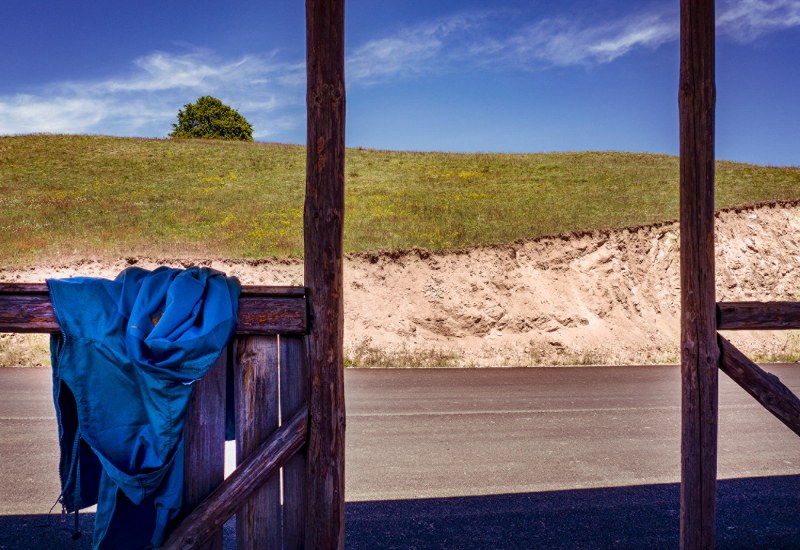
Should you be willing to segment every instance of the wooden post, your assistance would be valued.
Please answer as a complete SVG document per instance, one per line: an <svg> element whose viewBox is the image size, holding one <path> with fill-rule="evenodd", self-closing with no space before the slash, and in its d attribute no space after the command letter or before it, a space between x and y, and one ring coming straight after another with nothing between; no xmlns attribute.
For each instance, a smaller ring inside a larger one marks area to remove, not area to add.
<svg viewBox="0 0 800 550"><path fill-rule="evenodd" d="M188 407L185 426L184 445L185 464L184 471L184 510L188 512L198 506L224 479L225 400L226 368L229 357L229 347L226 347L218 359L205 375L195 383ZM201 550L223 550L223 529L218 529L207 543L197 546Z"/></svg>
<svg viewBox="0 0 800 550"><path fill-rule="evenodd" d="M345 409L343 379L343 254L345 122L344 51L344 0L306 0L307 47L307 164L305 209L304 214L305 282L310 298L311 326L306 342L307 365L309 370L309 438L307 454L306 515L305 547L311 549L344 548L344 467Z"/></svg>
<svg viewBox="0 0 800 550"><path fill-rule="evenodd" d="M714 239L714 182L715 36L714 0L680 0L681 52L679 92L680 133L681 354L682 372L682 444L680 536L682 549L711 548L715 547L717 437L718 419L718 350L716 338Z"/></svg>
<svg viewBox="0 0 800 550"><path fill-rule="evenodd" d="M302 448L296 455L289 459L283 468L283 528L284 532L283 545L284 550L300 550L305 547L305 500L306 452ZM303 345L303 340L296 337L280 336L280 384L281 418L283 423L306 407L306 398L307 378Z"/></svg>
<svg viewBox="0 0 800 550"><path fill-rule="evenodd" d="M237 368L235 372L236 413L236 461L238 466L273 434L279 425L278 345L276 336L252 336L237 340ZM282 547L280 476L273 476L249 496L236 513L237 545L241 548L277 549Z"/></svg>

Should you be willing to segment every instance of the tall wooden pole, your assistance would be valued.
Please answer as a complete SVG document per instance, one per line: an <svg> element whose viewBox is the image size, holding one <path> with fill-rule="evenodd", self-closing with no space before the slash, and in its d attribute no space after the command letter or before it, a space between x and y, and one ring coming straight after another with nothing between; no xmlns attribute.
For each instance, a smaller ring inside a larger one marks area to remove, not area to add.
<svg viewBox="0 0 800 550"><path fill-rule="evenodd" d="M306 191L304 218L305 270L305 285L308 289L312 319L306 350L309 373L309 441L307 453L307 499L305 545L309 550L344 548L344 475L345 409L343 382L343 258L345 115L344 55L344 0L306 0L307 48L307 138Z"/></svg>
<svg viewBox="0 0 800 550"><path fill-rule="evenodd" d="M681 53L679 94L680 129L681 352L682 374L682 445L680 537L682 549L715 548L718 403L718 348L716 338L714 238L714 187L715 35L714 0L680 0Z"/></svg>

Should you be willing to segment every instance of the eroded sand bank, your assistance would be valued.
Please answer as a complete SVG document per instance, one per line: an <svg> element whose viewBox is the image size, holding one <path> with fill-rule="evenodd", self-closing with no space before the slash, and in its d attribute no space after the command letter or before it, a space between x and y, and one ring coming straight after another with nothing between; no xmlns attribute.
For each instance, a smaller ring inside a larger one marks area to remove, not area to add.
<svg viewBox="0 0 800 550"><path fill-rule="evenodd" d="M679 292L678 231L677 222L652 226L537 239L508 245L476 248L441 255L422 251L350 255L345 262L345 345L348 355L358 360L395 356L408 359L408 363L484 366L517 366L543 364L635 364L678 361ZM717 222L717 300L800 300L800 205L777 204L718 213ZM245 284L302 284L302 264L297 261L266 260L260 261L130 258L112 262L78 261L63 265L34 265L21 269L0 269L0 282L42 281L47 277L91 276L112 277L131 263L144 267L204 264L238 277ZM0 339L0 366L47 364L46 336L3 335ZM788 355L800 348L797 333L773 332L765 333L731 333L731 339L748 353L762 357ZM414 363L413 357L427 358Z"/></svg>

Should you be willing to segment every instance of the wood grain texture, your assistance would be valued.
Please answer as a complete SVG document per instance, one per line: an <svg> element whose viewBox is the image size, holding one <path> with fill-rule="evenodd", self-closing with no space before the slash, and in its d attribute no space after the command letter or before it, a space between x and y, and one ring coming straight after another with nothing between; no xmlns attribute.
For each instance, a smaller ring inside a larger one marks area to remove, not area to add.
<svg viewBox="0 0 800 550"><path fill-rule="evenodd" d="M240 504L244 500L269 477L277 474L279 470L306 442L308 417L307 409L303 409L283 425L249 457L210 495L187 517L183 520L171 534L163 546L162 550L192 549L203 543L233 515Z"/></svg>
<svg viewBox="0 0 800 550"><path fill-rule="evenodd" d="M680 133L680 229L682 411L680 544L683 549L714 548L716 533L716 481L718 414L718 348L716 340L715 266L714 259L714 189L715 57L714 0L680 0L680 68L679 91Z"/></svg>
<svg viewBox="0 0 800 550"><path fill-rule="evenodd" d="M306 397L308 388L303 341L301 337L287 337L280 351L276 336L252 336L235 339L205 377L196 383L188 411L185 444L185 508L193 508L217 486L216 499L197 508L173 534L165 547L222 548L222 524L243 501L237 519L237 538L243 548L299 548L304 546L306 467L305 452L296 453L306 445L307 421ZM237 334L303 334L307 329L306 289L301 287L244 287L240 304L240 320ZM55 332L59 330L46 284L0 284L0 331L19 332ZM238 396L237 455L243 457L256 453L244 461L224 488L220 486L224 473L224 453L226 373L226 361L237 361L235 384ZM287 493L284 510L281 505L280 478L274 471L286 461ZM285 401L284 421L291 418L279 431L279 400ZM279 379L284 385L279 397ZM284 364L283 375L279 370L279 363Z"/></svg>
<svg viewBox="0 0 800 550"><path fill-rule="evenodd" d="M721 302L717 304L718 330L773 330L800 329L800 302L762 302L753 301L749 302Z"/></svg>
<svg viewBox="0 0 800 550"><path fill-rule="evenodd" d="M31 333L58 333L60 330L54 310L48 294L0 294L0 332Z"/></svg>
<svg viewBox="0 0 800 550"><path fill-rule="evenodd" d="M266 297L280 297L284 296L289 297L302 297L306 295L306 290L304 287L296 286L276 286L254 285L246 285L242 287L242 296L247 297L253 296Z"/></svg>
<svg viewBox="0 0 800 550"><path fill-rule="evenodd" d="M242 288L242 296L283 297L301 297L305 295L306 291L304 287L298 286L278 286L256 285L244 285ZM48 290L47 283L6 283L0 282L0 294L7 293L47 294Z"/></svg>
<svg viewBox="0 0 800 550"><path fill-rule="evenodd" d="M236 445L237 465L245 461L279 426L279 359L277 336L252 336L237 339L238 360L235 372L236 434ZM280 477L275 475L254 491L236 512L237 545L241 548L280 549L282 545Z"/></svg>
<svg viewBox="0 0 800 550"><path fill-rule="evenodd" d="M0 294L49 294L47 283L0 283Z"/></svg>
<svg viewBox="0 0 800 550"><path fill-rule="evenodd" d="M305 547L305 499L306 453L302 448L296 455L289 459L283 468L283 517L284 537L283 544L285 550L299 550ZM306 398L308 383L305 361L305 352L301 338L280 336L280 370L281 414L283 419L291 417L306 406Z"/></svg>
<svg viewBox="0 0 800 550"><path fill-rule="evenodd" d="M345 408L343 374L343 242L344 210L345 110L344 61L344 0L306 0L307 134L306 189L304 215L305 285L308 289L312 320L306 346L310 382L309 407L309 440L307 452L307 471L306 548L331 550L344 548L344 490Z"/></svg>
<svg viewBox="0 0 800 550"><path fill-rule="evenodd" d="M307 330L307 307L304 288L300 287L244 287L239 306L239 319L237 334L304 334ZM59 331L57 320L47 290L46 284L0 284L0 332L39 333L54 333Z"/></svg>
<svg viewBox="0 0 800 550"><path fill-rule="evenodd" d="M187 412L184 434L184 452L185 466L184 471L183 508L187 513L198 505L221 484L224 478L225 400L226 368L229 357L227 346L218 359L205 375L194 385ZM223 529L217 529L205 544L197 546L203 550L223 550Z"/></svg>
<svg viewBox="0 0 800 550"><path fill-rule="evenodd" d="M271 297L244 296L240 297L239 321L237 327L237 333L242 334L302 334L306 332L307 326L307 319L306 300L302 297Z"/></svg>
<svg viewBox="0 0 800 550"><path fill-rule="evenodd" d="M765 371L739 351L736 347L723 337L718 335L721 354L720 368L733 380L770 412L796 434L800 436L800 399L774 375Z"/></svg>

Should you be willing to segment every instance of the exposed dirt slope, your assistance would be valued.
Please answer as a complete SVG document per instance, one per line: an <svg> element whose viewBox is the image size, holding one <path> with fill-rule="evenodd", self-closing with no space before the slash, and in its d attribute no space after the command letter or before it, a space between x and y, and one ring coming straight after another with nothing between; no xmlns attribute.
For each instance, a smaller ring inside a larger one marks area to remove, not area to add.
<svg viewBox="0 0 800 550"><path fill-rule="evenodd" d="M505 246L477 248L443 255L421 251L348 257L345 269L346 349L356 361L380 361L393 354L415 364L517 365L676 362L678 357L679 292L678 233L677 223L534 240ZM800 205L779 204L719 213L717 227L717 284L719 300L795 300L800 298ZM238 277L246 284L301 284L303 266L297 262L233 262L216 260L200 262ZM112 277L129 264L125 259L112 263L85 262L60 266L35 266L22 270L0 270L0 281L40 281L45 278L81 275ZM750 353L761 357L788 356L800 349L796 333L732 333L732 339ZM6 337L0 341L0 364L42 361L45 346L41 338ZM151 268L159 264L190 265L188 261L137 259L137 265ZM25 350L34 341L38 350Z"/></svg>

